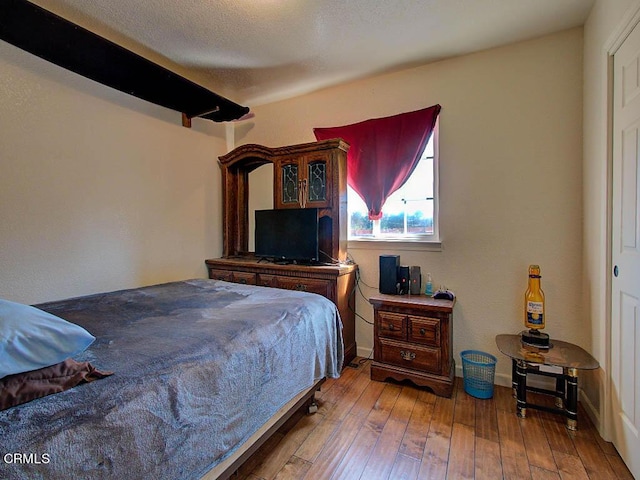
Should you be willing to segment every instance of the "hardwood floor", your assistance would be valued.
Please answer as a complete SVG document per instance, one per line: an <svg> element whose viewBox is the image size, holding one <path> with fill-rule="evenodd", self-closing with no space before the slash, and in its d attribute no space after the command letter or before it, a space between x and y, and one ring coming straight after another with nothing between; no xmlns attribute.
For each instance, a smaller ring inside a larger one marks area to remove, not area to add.
<svg viewBox="0 0 640 480"><path fill-rule="evenodd" d="M611 443L603 441L584 412L580 410L578 432L570 432L565 427L564 419L558 415L530 409L525 420L515 415L515 402L508 388L495 386L493 398L488 400L475 399L464 392L462 379L457 378L452 398L443 398L412 386L370 381L370 361L355 359L364 362L357 368L346 367L340 379L328 380L317 395L318 413L311 415L299 414L286 424L258 451L241 468L233 478L250 480L375 479L578 479L634 479Z"/></svg>

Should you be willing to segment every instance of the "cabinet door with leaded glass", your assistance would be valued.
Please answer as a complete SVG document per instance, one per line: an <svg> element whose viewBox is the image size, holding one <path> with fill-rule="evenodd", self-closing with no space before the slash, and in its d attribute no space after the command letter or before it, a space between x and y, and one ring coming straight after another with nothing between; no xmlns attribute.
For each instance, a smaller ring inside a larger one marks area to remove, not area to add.
<svg viewBox="0 0 640 480"><path fill-rule="evenodd" d="M283 159L274 166L274 208L330 208L332 187L330 165L324 155L311 155L307 156Z"/></svg>
<svg viewBox="0 0 640 480"><path fill-rule="evenodd" d="M330 169L331 163L326 161L326 156L311 156L305 157L304 167L305 171L305 177L302 183L303 192L306 207L327 208L331 207L332 178Z"/></svg>
<svg viewBox="0 0 640 480"><path fill-rule="evenodd" d="M274 204L275 208L299 208L301 204L302 171L299 159L284 159L276 164L274 170Z"/></svg>

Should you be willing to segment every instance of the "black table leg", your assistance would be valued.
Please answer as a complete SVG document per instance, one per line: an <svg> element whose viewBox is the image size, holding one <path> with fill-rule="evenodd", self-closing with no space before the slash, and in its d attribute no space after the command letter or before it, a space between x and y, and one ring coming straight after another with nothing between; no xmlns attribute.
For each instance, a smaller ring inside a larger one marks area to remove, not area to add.
<svg viewBox="0 0 640 480"><path fill-rule="evenodd" d="M526 397L527 385L526 387L527 369L527 363L521 359L517 361L516 371L517 385L516 384L517 396L517 413L519 417L524 418L526 417L527 404Z"/></svg>
<svg viewBox="0 0 640 480"><path fill-rule="evenodd" d="M566 368L567 387L566 396L566 402L567 428L570 430L577 430L577 414L578 392L578 369L574 368Z"/></svg>
<svg viewBox="0 0 640 480"><path fill-rule="evenodd" d="M518 381L517 380L517 361L514 359L512 359L512 394L513 398L517 398Z"/></svg>

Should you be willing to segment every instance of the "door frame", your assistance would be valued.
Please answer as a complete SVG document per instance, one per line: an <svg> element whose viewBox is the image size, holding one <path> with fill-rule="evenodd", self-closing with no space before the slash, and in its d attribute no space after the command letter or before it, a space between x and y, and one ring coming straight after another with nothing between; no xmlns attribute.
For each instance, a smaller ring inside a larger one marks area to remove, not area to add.
<svg viewBox="0 0 640 480"><path fill-rule="evenodd" d="M634 29L640 22L640 0L635 0L635 3L630 6L620 22L607 41L604 46L607 67L606 76L606 113L607 117L606 134L606 164L607 175L606 184L607 188L606 197L606 291L605 306L606 310L605 329L606 334L605 353L607 374L604 386L604 401L600 408L601 416L600 434L606 439L612 439L613 428L612 385L613 379L611 374L612 356L612 297L611 293L612 285L612 262L613 248L612 241L613 229L612 225L613 211L613 146L614 134L613 129L614 107L614 55Z"/></svg>

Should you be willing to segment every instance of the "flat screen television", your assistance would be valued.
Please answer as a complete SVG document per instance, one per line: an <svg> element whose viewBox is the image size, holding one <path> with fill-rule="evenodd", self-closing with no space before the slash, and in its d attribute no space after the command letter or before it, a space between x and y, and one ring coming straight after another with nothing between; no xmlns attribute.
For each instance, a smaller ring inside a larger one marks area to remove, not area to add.
<svg viewBox="0 0 640 480"><path fill-rule="evenodd" d="M259 257L268 258L278 262L305 262L310 263L319 261L319 245L318 208L308 208L304 209L289 209L255 210L255 255Z"/></svg>

